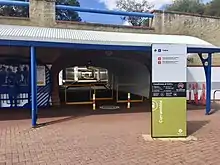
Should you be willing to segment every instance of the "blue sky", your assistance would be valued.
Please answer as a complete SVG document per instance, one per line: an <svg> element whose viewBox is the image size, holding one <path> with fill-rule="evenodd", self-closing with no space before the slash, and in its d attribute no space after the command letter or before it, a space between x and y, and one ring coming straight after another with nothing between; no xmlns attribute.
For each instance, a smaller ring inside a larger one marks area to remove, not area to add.
<svg viewBox="0 0 220 165"><path fill-rule="evenodd" d="M120 17L120 16L102 14L86 13L81 12L80 15L83 20L84 21L96 23L114 24L122 24L123 22ZM103 9L107 9L106 5L104 3L100 3L99 0L79 0L81 7L90 8Z"/></svg>
<svg viewBox="0 0 220 165"><path fill-rule="evenodd" d="M122 21L120 16L102 14L84 13L81 12L80 15L83 20L84 21L92 23L97 23L114 24L123 24L123 21ZM115 10L115 4L116 0L79 0L81 7L88 8L105 9ZM174 0L148 0L153 4L154 4L156 9L159 9L166 4L168 4L172 2ZM203 0L203 2L207 2L211 0ZM139 1L141 0L136 0Z"/></svg>

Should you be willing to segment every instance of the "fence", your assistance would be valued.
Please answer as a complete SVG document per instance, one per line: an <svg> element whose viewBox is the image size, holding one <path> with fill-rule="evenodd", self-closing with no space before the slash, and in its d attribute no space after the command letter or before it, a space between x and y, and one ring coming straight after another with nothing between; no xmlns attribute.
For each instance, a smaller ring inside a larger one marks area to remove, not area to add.
<svg viewBox="0 0 220 165"><path fill-rule="evenodd" d="M98 9L86 8L74 6L62 5L55 5L56 9L59 10L63 11L64 10L77 12L90 13L103 14L110 15L114 15L128 17L135 17L144 18L144 22L146 22L146 19L148 23L147 27L148 25L149 27L151 20L154 16L152 13L142 12L128 12L122 11L104 10ZM29 2L19 1L15 1L1 0L0 3L0 5L14 6L25 7L29 7ZM52 3L56 3L54 2L49 2ZM146 27L146 24L145 25Z"/></svg>

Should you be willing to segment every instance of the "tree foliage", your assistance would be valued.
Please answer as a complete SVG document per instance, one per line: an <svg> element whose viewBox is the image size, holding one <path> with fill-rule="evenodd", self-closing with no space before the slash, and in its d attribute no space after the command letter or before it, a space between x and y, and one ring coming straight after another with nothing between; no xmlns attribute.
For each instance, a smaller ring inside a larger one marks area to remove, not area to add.
<svg viewBox="0 0 220 165"><path fill-rule="evenodd" d="M198 14L203 15L217 16L220 17L220 0L211 0L211 2L207 3L203 3L203 0L174 0L172 4L168 5L165 5L165 10L168 11L174 11L190 13ZM154 5L149 3L149 0L144 0L140 1L134 0L117 0L117 8L123 10L130 12L149 12L154 6ZM128 22L134 26L140 26L145 25L149 23L149 20L147 19L142 18L138 17L132 17L128 16L130 17L122 17L123 20Z"/></svg>
<svg viewBox="0 0 220 165"><path fill-rule="evenodd" d="M166 9L166 10L173 11L185 12L190 13L201 14L213 16L220 16L220 0L213 0L206 4L203 3L202 0L175 0L173 4L169 5Z"/></svg>
<svg viewBox="0 0 220 165"><path fill-rule="evenodd" d="M56 10L56 19L58 20L73 21L79 21L80 23L81 19L79 16L77 12L68 10ZM79 8L80 4L78 0L56 0L56 5L62 5L77 6L78 6Z"/></svg>
<svg viewBox="0 0 220 165"><path fill-rule="evenodd" d="M16 6L0 5L0 16L4 16L19 17L28 17L29 15L29 8L27 7ZM56 18L57 20L74 21L81 21L81 19L78 14L77 12L66 10L56 10ZM56 3L58 5L65 5L76 6L80 6L80 4L78 0L57 0Z"/></svg>
<svg viewBox="0 0 220 165"><path fill-rule="evenodd" d="M123 10L130 12L149 12L154 6L151 4L146 0L139 1L133 0L117 0L116 3L117 8ZM127 21L133 25L134 26L142 26L144 24L148 24L148 19L139 17L131 16L126 16L121 18L123 19L121 20Z"/></svg>
<svg viewBox="0 0 220 165"><path fill-rule="evenodd" d="M212 0L212 1L206 4L205 13L207 15L213 16L217 16L220 17L220 0Z"/></svg>
<svg viewBox="0 0 220 165"><path fill-rule="evenodd" d="M166 10L170 11L174 11L185 12L189 13L204 14L205 9L205 5L203 4L201 0L177 0L173 2L173 4L167 6Z"/></svg>
<svg viewBox="0 0 220 165"><path fill-rule="evenodd" d="M29 15L29 8L27 7L16 6L0 5L0 16L4 16L17 17L28 17Z"/></svg>

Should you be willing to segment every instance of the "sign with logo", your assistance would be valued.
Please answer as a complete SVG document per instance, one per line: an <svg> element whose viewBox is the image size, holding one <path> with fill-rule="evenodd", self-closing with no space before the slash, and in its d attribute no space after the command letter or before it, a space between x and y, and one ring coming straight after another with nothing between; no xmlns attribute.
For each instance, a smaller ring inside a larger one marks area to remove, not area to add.
<svg viewBox="0 0 220 165"><path fill-rule="evenodd" d="M187 67L187 49L186 45L172 44L153 44L152 47L152 137L173 137L186 136L186 91L187 73L186 75Z"/></svg>

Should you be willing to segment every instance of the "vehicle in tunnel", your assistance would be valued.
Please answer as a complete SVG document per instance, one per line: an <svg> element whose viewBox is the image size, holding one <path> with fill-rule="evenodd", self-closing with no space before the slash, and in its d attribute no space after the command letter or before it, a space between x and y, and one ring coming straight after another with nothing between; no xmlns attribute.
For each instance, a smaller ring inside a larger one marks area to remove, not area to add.
<svg viewBox="0 0 220 165"><path fill-rule="evenodd" d="M132 90L135 91L138 85L134 84L118 84L114 81L115 77L113 74L110 75L107 69L102 68L90 67L92 66L84 67L75 66L73 67L67 68L61 71L59 75L60 89L60 98L62 103L69 104L92 104L92 94L95 93L96 101L101 104L108 103L114 104L119 103L124 103L128 101L128 95L130 95L131 102L144 102L144 96L140 96L139 94L132 93Z"/></svg>
<svg viewBox="0 0 220 165"><path fill-rule="evenodd" d="M88 66L83 66L81 67L75 66L73 67L67 68L61 72L63 78L61 79L62 83L62 84L83 83L101 82L108 82L108 71L107 69L94 67Z"/></svg>
<svg viewBox="0 0 220 165"><path fill-rule="evenodd" d="M150 85L150 72L149 70L151 62L150 59L145 61L140 62L138 56L142 55L141 52L131 52L122 51L118 52L113 52L111 56L105 54L105 52L100 52L105 55L95 57L88 61L84 60L83 66L75 66L62 69L59 74L60 96L61 102L77 102L81 100L83 105L85 103L92 104L92 95L94 91L96 95L96 100L115 104L116 103L124 103L128 101L128 95L130 95L130 102L138 102L142 103L144 100L149 99ZM136 59L128 58L124 56L131 55L132 54L136 55ZM147 62L148 66L145 66Z"/></svg>

